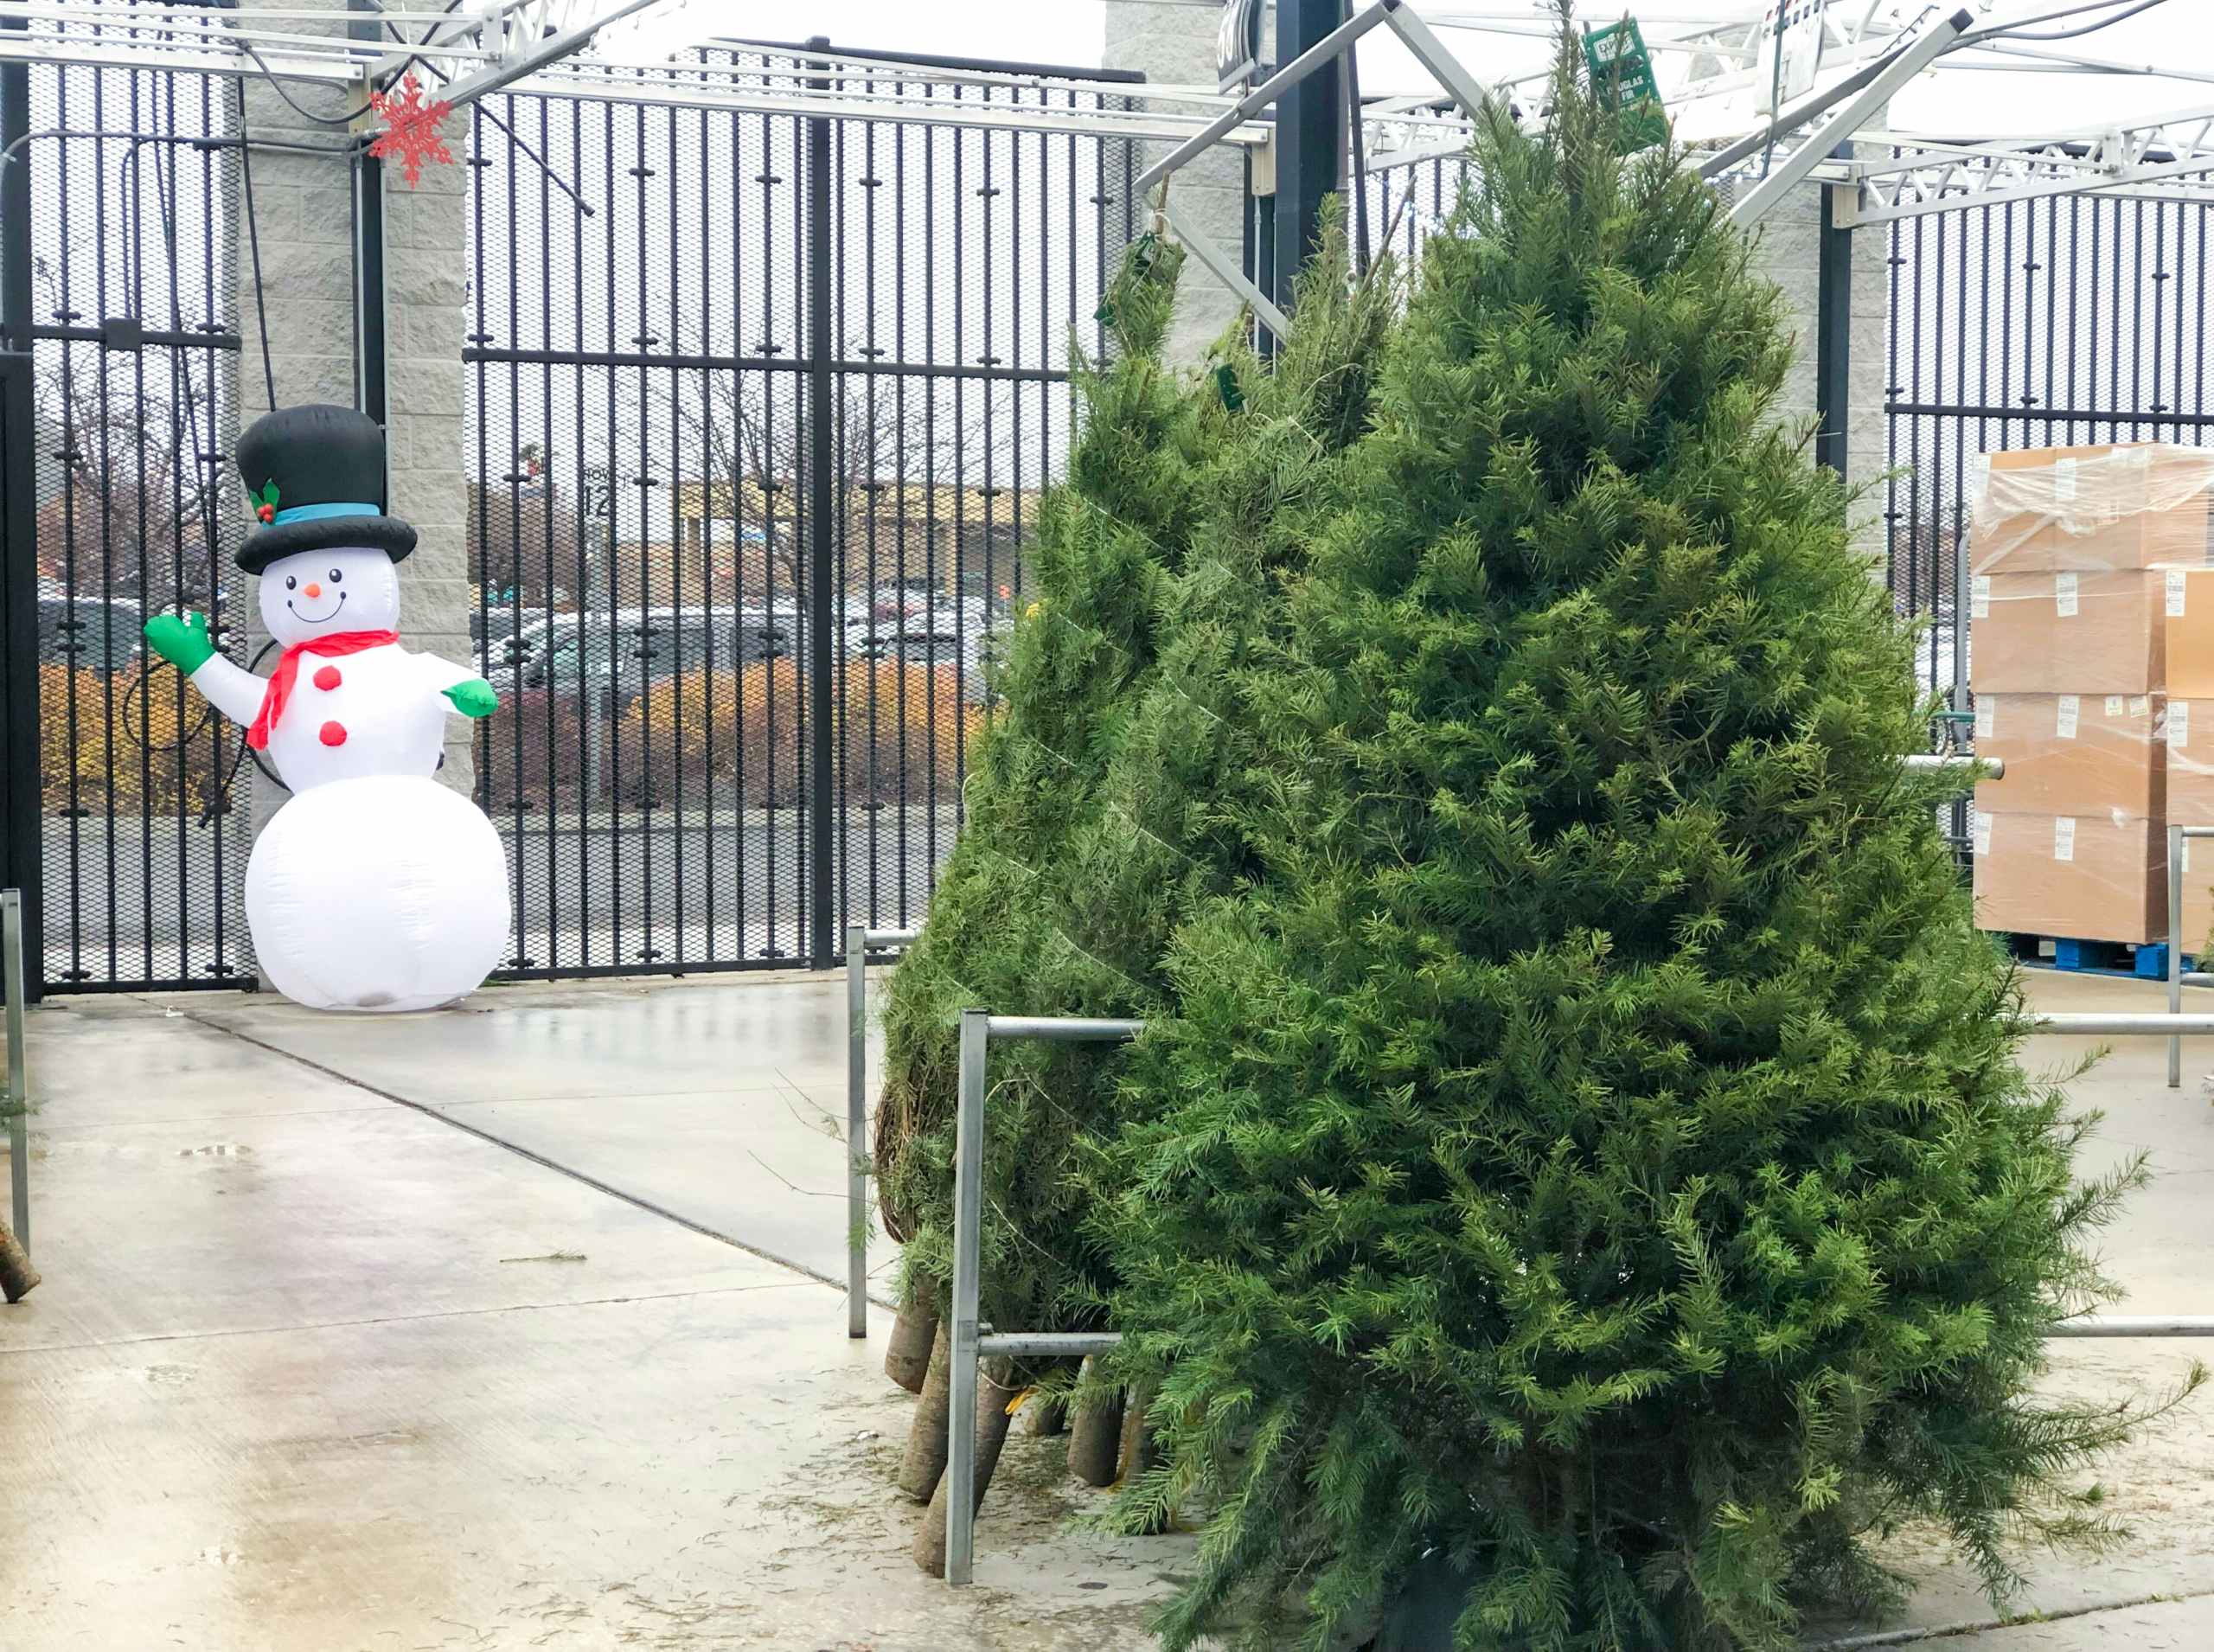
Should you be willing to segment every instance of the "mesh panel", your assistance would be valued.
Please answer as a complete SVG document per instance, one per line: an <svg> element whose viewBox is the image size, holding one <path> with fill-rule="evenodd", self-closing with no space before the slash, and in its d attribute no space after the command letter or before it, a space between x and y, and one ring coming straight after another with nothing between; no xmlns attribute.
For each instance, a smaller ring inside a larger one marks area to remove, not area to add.
<svg viewBox="0 0 2214 1652"><path fill-rule="evenodd" d="M769 965L830 955L847 919L886 927L917 922L957 828L971 737L990 714L989 661L1027 578L1022 550L1066 458L1071 335L1096 348L1103 279L1129 233L1128 145L1090 138L955 129L915 121L809 123L798 118L588 99L493 99L473 119L468 432L481 665L503 701L478 732L479 797L513 846L515 975ZM815 144L826 146L823 265L814 264ZM782 74L793 61L716 51L701 63ZM900 82L907 92L973 105L980 88ZM830 818L829 864L817 868L816 809ZM813 349L818 272L828 353ZM881 93L895 82L874 77L841 88ZM827 615L829 645L816 659L816 621Z"/></svg>
<svg viewBox="0 0 2214 1652"><path fill-rule="evenodd" d="M32 174L34 412L45 978L54 988L236 985L251 976L242 937L227 920L246 852L243 811L224 806L220 786L234 740L176 672L147 658L139 635L145 616L178 603L213 615L220 635L234 537L214 496L238 427L238 325L234 303L238 214L234 153L163 140L230 136L235 92L214 77L86 67L30 68L32 129L102 135L36 138L24 147Z"/></svg>

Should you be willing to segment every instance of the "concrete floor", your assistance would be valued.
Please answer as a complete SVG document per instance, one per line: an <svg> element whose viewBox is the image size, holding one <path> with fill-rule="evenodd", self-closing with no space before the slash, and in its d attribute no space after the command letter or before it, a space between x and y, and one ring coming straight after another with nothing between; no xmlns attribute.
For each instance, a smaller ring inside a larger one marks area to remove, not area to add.
<svg viewBox="0 0 2214 1652"><path fill-rule="evenodd" d="M1188 1536L1111 1541L1071 1527L1094 1497L1058 1472L1053 1443L1017 1438L979 1525L979 1587L957 1595L914 1572L906 1548L915 1514L886 1485L912 1404L880 1376L882 1312L867 1344L843 1335L842 1243L844 1002L840 978L722 976L686 982L494 989L455 1011L390 1019L318 1016L271 998L197 996L58 999L32 1016L34 1246L47 1284L0 1318L0 1648L253 1649L767 1647L871 1652L1147 1647L1142 1617L1191 1555ZM1974 1652L2214 1645L2214 1402L2110 1464L2110 1503L2137 1529L2116 1556L2039 1566L2032 1603L2065 1619L1950 1639ZM2197 1046L2182 1095L2165 1090L2159 1044L2127 1044L2075 1093L2109 1113L2099 1154L2152 1148L2161 1177L2110 1232L2108 1255L2140 1312L2214 1312L2214 1115L2199 1085L2214 1045ZM2115 1395L2179 1376L2187 1344L2068 1344L2055 1360L2057 1388ZM1910 1621L1934 1630L1974 1624L1989 1612L1937 1545L1908 1536L1895 1559L1927 1582ZM2039 976L2038 1000L2053 1008L2155 1008L2158 989L2121 981Z"/></svg>

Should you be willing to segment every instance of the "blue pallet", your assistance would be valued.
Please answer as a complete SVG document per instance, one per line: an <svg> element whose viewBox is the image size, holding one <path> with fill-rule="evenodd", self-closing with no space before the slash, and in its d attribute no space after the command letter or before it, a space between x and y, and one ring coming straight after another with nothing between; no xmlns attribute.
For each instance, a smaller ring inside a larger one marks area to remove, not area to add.
<svg viewBox="0 0 2214 1652"><path fill-rule="evenodd" d="M2166 942L2141 945L2135 951L2134 972L2138 977L2165 980L2167 976L2169 949ZM2197 969L2197 961L2192 955L2185 955L2182 959L2183 972L2192 972Z"/></svg>

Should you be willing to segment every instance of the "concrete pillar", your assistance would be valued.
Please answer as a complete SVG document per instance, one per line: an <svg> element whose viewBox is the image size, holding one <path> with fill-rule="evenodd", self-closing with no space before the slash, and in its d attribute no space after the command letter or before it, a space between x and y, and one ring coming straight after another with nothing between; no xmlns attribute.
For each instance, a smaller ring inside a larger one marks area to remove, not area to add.
<svg viewBox="0 0 2214 1652"><path fill-rule="evenodd" d="M1874 485L1888 468L1884 391L1887 382L1889 236L1884 226L1871 226L1852 231L1846 470L1848 484L1859 489ZM1813 419L1817 411L1817 370L1822 234L1826 220L1824 186L1809 182L1793 193L1769 215L1761 227L1755 264L1784 291L1795 343L1795 356L1777 409L1780 417L1792 424ZM1880 558L1884 545L1882 489L1864 498L1854 512L1856 551Z"/></svg>
<svg viewBox="0 0 2214 1652"><path fill-rule="evenodd" d="M1150 81L1213 87L1217 79L1216 35L1220 10L1181 0L1104 0L1104 67L1142 72ZM1239 154L1219 144L1174 174L1169 183L1178 210L1232 257L1238 256L1243 237L1244 168ZM1166 343L1170 362L1196 364L1237 317L1239 300L1194 259L1187 259L1180 279L1177 310ZM1141 168L1160 157L1168 145L1143 144ZM1196 113L1193 106L1162 103L1154 106L1166 113ZM1273 28L1264 26L1264 38L1273 39ZM1140 202L1142 218L1149 203Z"/></svg>
<svg viewBox="0 0 2214 1652"><path fill-rule="evenodd" d="M427 165L413 189L395 165L364 169L364 178L381 174L385 240L388 509L417 528L419 547L401 568L403 637L407 646L465 664L474 657L468 624L473 601L466 554L463 421L466 166ZM356 368L354 163L342 151L349 134L305 119L265 80L245 84L262 286L257 295L242 199L236 262L240 285L242 423L269 411L258 315L266 317L277 405L361 403ZM470 727L452 719L440 779L467 794L474 783ZM290 95L315 113L344 113L365 101L362 90L290 84ZM333 24L290 23L298 31L342 33L345 0L243 0L244 6L330 9ZM253 592L234 570L229 614L251 633L248 654L262 642ZM262 780L254 787L256 829L285 794ZM447 123L448 144L461 155L466 117L457 113ZM326 147L330 155L301 154L259 147L267 142ZM234 521L245 519L242 496L233 496Z"/></svg>

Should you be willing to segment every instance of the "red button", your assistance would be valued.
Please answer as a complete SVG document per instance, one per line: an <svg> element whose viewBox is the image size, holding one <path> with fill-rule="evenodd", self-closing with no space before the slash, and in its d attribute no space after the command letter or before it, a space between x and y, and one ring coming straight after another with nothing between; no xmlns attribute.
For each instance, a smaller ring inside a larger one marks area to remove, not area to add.
<svg viewBox="0 0 2214 1652"><path fill-rule="evenodd" d="M325 665L316 671L312 679L313 685L319 689L326 691L333 690L340 685L342 679L341 673L336 666Z"/></svg>
<svg viewBox="0 0 2214 1652"><path fill-rule="evenodd" d="M347 738L347 732L342 724L335 720L323 722L318 733L322 743L330 746L336 746L344 743Z"/></svg>

